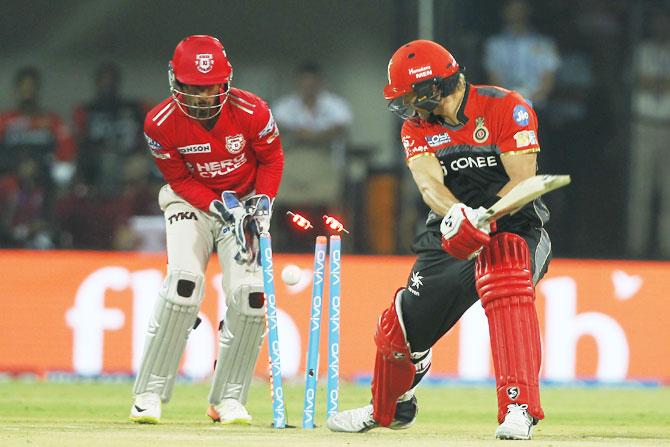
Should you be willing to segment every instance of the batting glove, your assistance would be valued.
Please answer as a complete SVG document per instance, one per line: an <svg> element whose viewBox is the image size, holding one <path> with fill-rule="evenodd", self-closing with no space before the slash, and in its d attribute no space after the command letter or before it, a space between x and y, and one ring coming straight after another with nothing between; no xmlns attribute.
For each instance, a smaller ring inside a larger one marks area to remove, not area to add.
<svg viewBox="0 0 670 447"><path fill-rule="evenodd" d="M477 226L480 218L487 211L482 207L475 209L467 206L462 203L457 203L452 206L441 222L440 229L442 236L442 240L441 245L443 250L456 258L465 260L474 258L484 246L490 242L489 232L495 231L495 223L486 223L479 227Z"/></svg>

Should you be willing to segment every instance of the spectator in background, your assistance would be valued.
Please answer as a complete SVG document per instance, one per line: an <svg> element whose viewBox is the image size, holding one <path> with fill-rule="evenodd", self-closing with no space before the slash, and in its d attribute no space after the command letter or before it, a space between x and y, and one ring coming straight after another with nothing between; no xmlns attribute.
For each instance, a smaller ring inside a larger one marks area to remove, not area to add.
<svg viewBox="0 0 670 447"><path fill-rule="evenodd" d="M344 165L347 134L352 121L352 115L349 106L344 98L325 90L320 66L312 62L305 62L298 68L297 77L297 91L279 99L273 109L275 117L281 127L283 138L290 138L296 143L309 145L329 147L333 150L333 162L339 166Z"/></svg>
<svg viewBox="0 0 670 447"><path fill-rule="evenodd" d="M530 22L530 5L524 0L508 0L503 7L503 14L504 29L502 33L490 37L485 44L485 52L484 65L491 83L519 92L523 97L531 101L536 109L542 107L553 87L555 73L560 61L554 41L548 37L533 31Z"/></svg>
<svg viewBox="0 0 670 447"><path fill-rule="evenodd" d="M41 75L35 67L24 67L17 71L14 84L17 103L16 109L0 113L0 229L2 245L43 249L52 247L54 238L53 205L56 197L68 184L74 170L73 160L76 148L67 128L59 116L42 108L39 102Z"/></svg>
<svg viewBox="0 0 670 447"><path fill-rule="evenodd" d="M94 190L94 194L105 196L119 196L122 192L123 172L120 168L129 157L145 156L143 133L142 129L144 117L148 111L147 107L139 101L123 98L120 93L122 77L120 69L115 63L103 63L96 69L94 77L96 96L90 101L77 107L74 114L74 122L79 145L78 164L78 179Z"/></svg>
<svg viewBox="0 0 670 447"><path fill-rule="evenodd" d="M80 249L115 250L136 250L141 248L142 243L141 236L132 225L132 217L137 216L154 216L160 211L155 197L157 193L156 185L147 174L151 161L146 157L130 157L118 166L121 182L116 196L98 196L87 194L85 188L80 184L73 189L73 193L59 202L57 212L61 228L63 245ZM157 231L165 231L162 227Z"/></svg>
<svg viewBox="0 0 670 447"><path fill-rule="evenodd" d="M654 255L670 258L670 177L667 173L667 168L670 164L670 153L668 146L670 139L670 10L658 8L650 17L651 35L640 43L635 50L633 70L634 78L632 104L633 119L630 164L630 181L628 207L628 246L629 254L636 257ZM655 241L658 246L657 251L652 248Z"/></svg>
<svg viewBox="0 0 670 447"><path fill-rule="evenodd" d="M48 225L45 214L45 195L46 185L41 180L39 163L35 158L25 157L17 161L15 171L0 177L0 248L52 248L52 228Z"/></svg>
<svg viewBox="0 0 670 447"><path fill-rule="evenodd" d="M571 2L556 2L541 12L543 17L562 17L561 21L551 33L556 39L561 57L561 63L556 72L554 88L543 112L543 124L540 129L543 146L548 149L540 167L543 171L558 174L571 174L573 184L546 196L546 202L552 211L552 217L547 227L552 237L552 248L559 257L597 257L620 256L624 248L610 242L624 231L624 219L612 220L610 216L620 214L616 207L623 199L611 200L617 196L616 186L611 181L611 171L620 169L621 162L616 161L617 128L621 126L620 120L616 119L615 107L594 61L593 29L582 27L582 13L587 6L581 0L578 8ZM621 80L616 93L621 96ZM594 212L594 204L598 204L599 212ZM599 228L599 232L592 232L591 228ZM602 184L608 184L608 188L602 188Z"/></svg>
<svg viewBox="0 0 670 447"><path fill-rule="evenodd" d="M344 190L346 178L346 164L347 136L352 120L352 114L349 106L343 98L325 89L320 67L315 62L307 62L298 67L297 74L297 90L293 93L278 99L272 108L284 141L285 149L285 167L281 193L279 197L278 208L297 208L306 213L313 222L319 222L323 213L340 214L344 211L341 199ZM296 238L278 236L276 239L283 250L299 251L309 248L311 241L307 241L302 247ZM281 241L290 241L290 245L283 247ZM277 231L283 231L278 226Z"/></svg>
<svg viewBox="0 0 670 447"><path fill-rule="evenodd" d="M132 217L138 215L155 215L162 220L155 198L161 185L145 150L145 141L143 135L143 122L148 108L141 101L123 98L121 94L121 70L115 63L102 63L94 73L95 97L90 101L75 108L74 119L79 146L76 181L70 195L59 202L58 215L61 226L61 244L66 247L85 249L135 249L140 242L130 223Z"/></svg>
<svg viewBox="0 0 670 447"><path fill-rule="evenodd" d="M534 30L531 24L531 6L526 0L507 0L502 7L502 20L503 28L500 33L492 36L486 41L483 65L487 73L490 83L518 92L531 103L540 120L548 124L550 120L543 121L545 111L552 111L553 107L546 107L549 96L554 87L557 70L560 64L557 48L553 39ZM567 173L565 160L567 152L562 148L556 148L551 134L540 128L539 138L542 146L549 149L540 166L544 172L557 173ZM548 206L555 212L547 228L573 228L575 219L568 220L570 215L566 210L569 198L567 191L558 191L547 197ZM556 254L569 253L572 240L566 236L571 231L552 231L558 236L553 239Z"/></svg>

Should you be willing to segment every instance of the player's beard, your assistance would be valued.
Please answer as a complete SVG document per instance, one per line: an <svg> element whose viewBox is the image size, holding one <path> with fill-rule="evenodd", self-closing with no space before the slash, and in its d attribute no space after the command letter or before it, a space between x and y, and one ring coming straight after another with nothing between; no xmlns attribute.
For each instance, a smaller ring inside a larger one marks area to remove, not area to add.
<svg viewBox="0 0 670 447"><path fill-rule="evenodd" d="M205 102L196 102L195 107L191 107L190 110L191 114L199 119L208 119L214 114L212 113L217 109L213 108L215 104L210 104Z"/></svg>

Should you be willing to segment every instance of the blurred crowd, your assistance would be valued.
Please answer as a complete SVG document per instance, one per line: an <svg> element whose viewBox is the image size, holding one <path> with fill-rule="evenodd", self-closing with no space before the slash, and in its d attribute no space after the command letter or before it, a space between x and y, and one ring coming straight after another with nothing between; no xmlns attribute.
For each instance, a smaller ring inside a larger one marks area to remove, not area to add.
<svg viewBox="0 0 670 447"><path fill-rule="evenodd" d="M121 73L119 67L111 63L103 63L93 74L96 96L76 107L69 126L60 114L44 109L40 101L42 74L37 68L29 66L18 70L14 79L15 108L0 113L0 246L7 248L24 248L41 249L58 248L81 249L135 249L138 244L130 230L132 216L159 214L155 197L161 184L159 176L146 152L143 134L144 115L149 109L141 101L125 99L120 95Z"/></svg>
<svg viewBox="0 0 670 447"><path fill-rule="evenodd" d="M534 106L540 119L540 172L572 174L573 185L546 197L552 213L550 229L556 256L660 258L670 259L670 177L664 171L670 137L670 11L663 1L640 2L639 8L631 8L628 2L599 0L557 2L545 11L532 11L533 1L510 0L500 3L496 27L474 39L455 40L454 54L479 54L466 73L470 82L494 84L521 92ZM97 94L77 106L70 116L43 109L39 99L43 81L41 70L29 66L17 69L14 80L15 107L0 113L0 248L128 250L161 248L161 241L147 237L162 222L156 199L162 180L144 146L143 119L153 101L125 98L122 93L122 72L115 63L102 63L91 76ZM277 98L268 98L282 133L287 163L277 210L304 209L316 220L324 214L346 216L360 235L353 252L403 252L409 244L401 238L376 243L384 229L373 232L375 213L366 211L365 195L374 194L379 203L392 203L401 190L385 187L387 178L368 170L365 152L351 144L348 137L356 113L336 89L327 88L320 64L307 61L296 67L294 91ZM418 201L413 222L421 222L424 210L415 195L402 201ZM279 249L297 251L310 245L283 244L278 236ZM291 231L280 225L275 228L278 233ZM310 163L327 157L332 163ZM592 251L601 239L605 248ZM552 15L571 19L553 21ZM449 46L439 34L435 39ZM391 176L405 175L391 169Z"/></svg>

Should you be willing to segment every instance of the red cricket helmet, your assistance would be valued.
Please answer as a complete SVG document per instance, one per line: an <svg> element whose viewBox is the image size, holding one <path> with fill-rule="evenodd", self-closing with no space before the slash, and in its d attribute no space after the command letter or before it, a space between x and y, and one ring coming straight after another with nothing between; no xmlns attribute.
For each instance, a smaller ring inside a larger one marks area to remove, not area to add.
<svg viewBox="0 0 670 447"><path fill-rule="evenodd" d="M447 78L460 71L460 66L448 50L435 42L427 40L415 40L404 45L397 50L390 59L388 66L388 83L384 89L384 97L388 100L392 100L413 91L414 85L429 79L440 78Z"/></svg>
<svg viewBox="0 0 670 447"><path fill-rule="evenodd" d="M176 47L172 59L169 64L169 78L171 93L182 111L187 115L195 119L210 119L218 114L227 99L233 72L224 48L220 41L214 37L206 35L192 35L183 39ZM184 102L183 98L199 96L185 93L180 84L185 85L205 86L221 84L222 88L218 94L209 97L217 97L216 104L211 106L198 106Z"/></svg>

